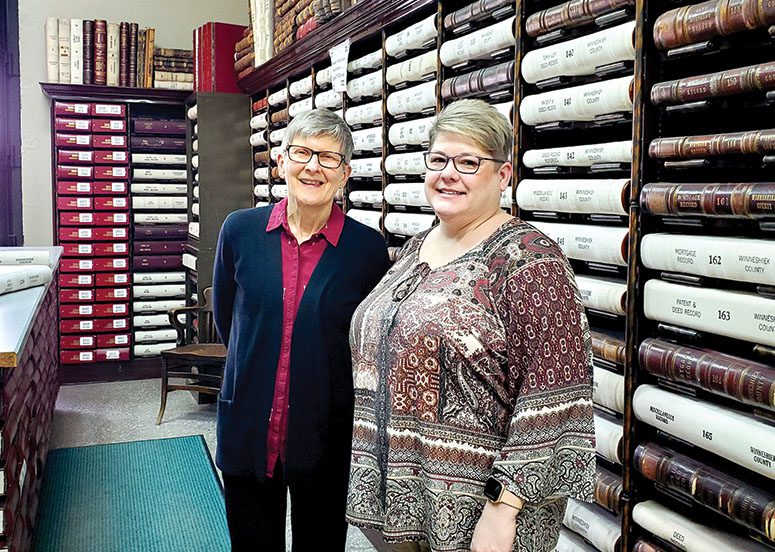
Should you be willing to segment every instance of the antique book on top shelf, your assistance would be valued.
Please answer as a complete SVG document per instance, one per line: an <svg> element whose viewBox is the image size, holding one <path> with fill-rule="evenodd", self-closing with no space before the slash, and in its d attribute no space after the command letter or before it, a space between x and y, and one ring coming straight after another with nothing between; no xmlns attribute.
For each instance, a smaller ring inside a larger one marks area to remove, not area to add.
<svg viewBox="0 0 775 552"><path fill-rule="evenodd" d="M243 38L244 26L218 22L207 22L194 31L196 50L194 54L197 69L195 91L203 92L242 93L236 83L237 79L234 64L234 45Z"/></svg>
<svg viewBox="0 0 775 552"><path fill-rule="evenodd" d="M47 78L47 82L55 83L59 83L59 22L57 17L48 17L45 24L46 44Z"/></svg>
<svg viewBox="0 0 775 552"><path fill-rule="evenodd" d="M71 64L70 57L71 49L70 26L70 19L66 18L59 18L58 33L59 55L59 82L69 84L71 81Z"/></svg>
<svg viewBox="0 0 775 552"><path fill-rule="evenodd" d="M137 87L137 59L138 45L139 27L138 23L131 22L133 23L129 23L129 39L128 56L127 69L128 75L127 79L129 87Z"/></svg>
<svg viewBox="0 0 775 552"><path fill-rule="evenodd" d="M653 85L651 91L651 101L656 104L681 103L690 102L739 94L747 92L766 91L775 88L775 61L763 63L711 73L677 79L669 81L659 82Z"/></svg>
<svg viewBox="0 0 775 552"><path fill-rule="evenodd" d="M641 343L638 353L640 367L652 374L678 383L691 385L718 395L735 399L743 403L775 411L775 369L767 365L713 350L679 345L658 339L648 338Z"/></svg>
<svg viewBox="0 0 775 552"><path fill-rule="evenodd" d="M71 84L83 84L83 58L84 54L83 49L83 20L79 19L70 19L70 31L71 47L70 51L71 73Z"/></svg>
<svg viewBox="0 0 775 552"><path fill-rule="evenodd" d="M563 524L594 545L600 552L618 552L621 535L621 521L609 512L593 504L590 504L573 499L569 499L565 513Z"/></svg>
<svg viewBox="0 0 775 552"><path fill-rule="evenodd" d="M720 512L741 524L762 534L772 541L775 541L775 495L764 491L695 460L654 443L641 443L634 452L634 463L637 470L646 478L712 509Z"/></svg>
<svg viewBox="0 0 775 552"><path fill-rule="evenodd" d="M711 156L750 154L762 154L775 153L775 129L765 129L740 132L704 135L657 138L652 141L649 146L649 156L658 159L685 158L697 158Z"/></svg>
<svg viewBox="0 0 775 552"><path fill-rule="evenodd" d="M94 62L94 84L99 85L104 85L108 84L107 74L108 70L108 25L106 21L98 19L94 21L94 50L93 54Z"/></svg>
<svg viewBox="0 0 775 552"><path fill-rule="evenodd" d="M654 500L648 500L635 505L633 509L633 519L637 524L681 550L689 552L727 551L742 552L769 552L770 548L753 540L716 529L707 525L697 523L671 510Z"/></svg>
<svg viewBox="0 0 775 552"><path fill-rule="evenodd" d="M535 13L529 16L526 21L526 30L528 35L533 37L548 33L559 29L570 28L590 23L599 16L609 12L629 6L634 6L636 0L572 0Z"/></svg>
<svg viewBox="0 0 775 552"><path fill-rule="evenodd" d="M772 437L772 427L767 423L753 416L745 414L711 403L664 390L657 386L647 384L638 386L633 397L633 410L636 417L641 421L680 439L724 458L770 479L775 479L775 441Z"/></svg>
<svg viewBox="0 0 775 552"><path fill-rule="evenodd" d="M775 242L771 240L659 233L646 234L642 239L641 254L644 266L652 269L679 272L722 279L771 285L775 285Z"/></svg>
<svg viewBox="0 0 775 552"><path fill-rule="evenodd" d="M120 60L120 26L116 23L107 23L107 30L106 63L106 84L109 86L119 86L120 72L119 66Z"/></svg>
<svg viewBox="0 0 775 552"><path fill-rule="evenodd" d="M775 346L775 299L769 299L757 294L675 284L655 279L646 281L644 288L643 308L645 316L650 319L735 338L764 345Z"/></svg>
<svg viewBox="0 0 775 552"><path fill-rule="evenodd" d="M83 20L83 26L82 30L83 34L83 84L94 84L94 20Z"/></svg>
<svg viewBox="0 0 775 552"><path fill-rule="evenodd" d="M690 216L695 215L734 217L762 218L775 216L775 182L754 183L659 183L645 184L641 191L640 200L641 207L647 212L658 215Z"/></svg>
<svg viewBox="0 0 775 552"><path fill-rule="evenodd" d="M130 39L129 24L128 22L121 22L119 29L119 86L129 86L129 43Z"/></svg>
<svg viewBox="0 0 775 552"><path fill-rule="evenodd" d="M661 49L669 49L703 41L719 36L724 36L740 32L769 26L775 24L775 7L768 0L711 0L682 7L665 12L656 19L653 30L654 44Z"/></svg>

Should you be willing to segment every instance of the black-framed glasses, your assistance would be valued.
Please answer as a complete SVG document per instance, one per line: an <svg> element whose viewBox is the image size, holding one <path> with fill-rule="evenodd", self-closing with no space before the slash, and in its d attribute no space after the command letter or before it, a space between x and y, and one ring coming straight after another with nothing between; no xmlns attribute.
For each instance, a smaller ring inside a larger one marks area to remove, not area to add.
<svg viewBox="0 0 775 552"><path fill-rule="evenodd" d="M462 154L455 156L449 156L443 153L430 151L424 153L424 159L427 169L431 171L441 171L445 169L451 159L455 168L459 172L465 174L473 174L477 172L481 165L482 161L491 161L499 163L505 163L505 160L483 157L471 154Z"/></svg>
<svg viewBox="0 0 775 552"><path fill-rule="evenodd" d="M303 146L293 145L289 145L286 150L291 161L302 163L307 163L312 159L313 155L317 155L320 166L331 169L336 169L341 166L345 159L344 155L338 152L330 151L317 151Z"/></svg>

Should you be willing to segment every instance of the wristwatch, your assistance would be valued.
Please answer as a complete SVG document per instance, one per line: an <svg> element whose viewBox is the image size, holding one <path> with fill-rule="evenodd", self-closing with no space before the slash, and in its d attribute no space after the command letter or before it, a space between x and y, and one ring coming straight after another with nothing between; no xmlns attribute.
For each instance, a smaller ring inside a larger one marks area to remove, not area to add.
<svg viewBox="0 0 775 552"><path fill-rule="evenodd" d="M520 511L524 503L522 500L508 490L501 482L491 476L485 483L484 492L484 496L494 503L504 503Z"/></svg>

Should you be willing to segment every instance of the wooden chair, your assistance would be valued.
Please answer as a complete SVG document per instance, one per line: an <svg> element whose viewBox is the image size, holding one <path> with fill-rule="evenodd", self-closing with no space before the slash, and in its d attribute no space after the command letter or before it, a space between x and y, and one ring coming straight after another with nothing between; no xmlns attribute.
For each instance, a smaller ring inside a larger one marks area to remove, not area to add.
<svg viewBox="0 0 775 552"><path fill-rule="evenodd" d="M168 311L170 321L177 333L177 347L162 352L161 401L156 424L160 425L165 411L168 393L175 390L185 390L213 395L217 395L220 391L226 357L226 347L219 342L213 318L212 301L212 288L207 287L203 292L203 302L198 305L174 308ZM188 317L196 314L197 326L197 337L195 343L186 344L186 327L177 317L182 314ZM178 382L171 383L169 379L182 380Z"/></svg>

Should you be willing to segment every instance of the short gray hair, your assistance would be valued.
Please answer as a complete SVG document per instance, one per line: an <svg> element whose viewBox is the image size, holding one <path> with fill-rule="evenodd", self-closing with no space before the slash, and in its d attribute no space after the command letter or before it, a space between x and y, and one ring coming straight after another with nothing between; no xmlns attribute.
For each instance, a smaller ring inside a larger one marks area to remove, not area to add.
<svg viewBox="0 0 775 552"><path fill-rule="evenodd" d="M496 108L479 99L461 99L448 104L438 115L430 130L430 145L432 146L440 134L457 134L470 140L489 155L497 159L510 160L512 152L513 132L510 122Z"/></svg>
<svg viewBox="0 0 775 552"><path fill-rule="evenodd" d="M282 145L284 151L296 137L303 137L308 138L322 136L334 138L340 143L346 164L350 162L354 149L351 131L343 119L333 112L326 109L318 108L303 113L293 118L286 130Z"/></svg>

